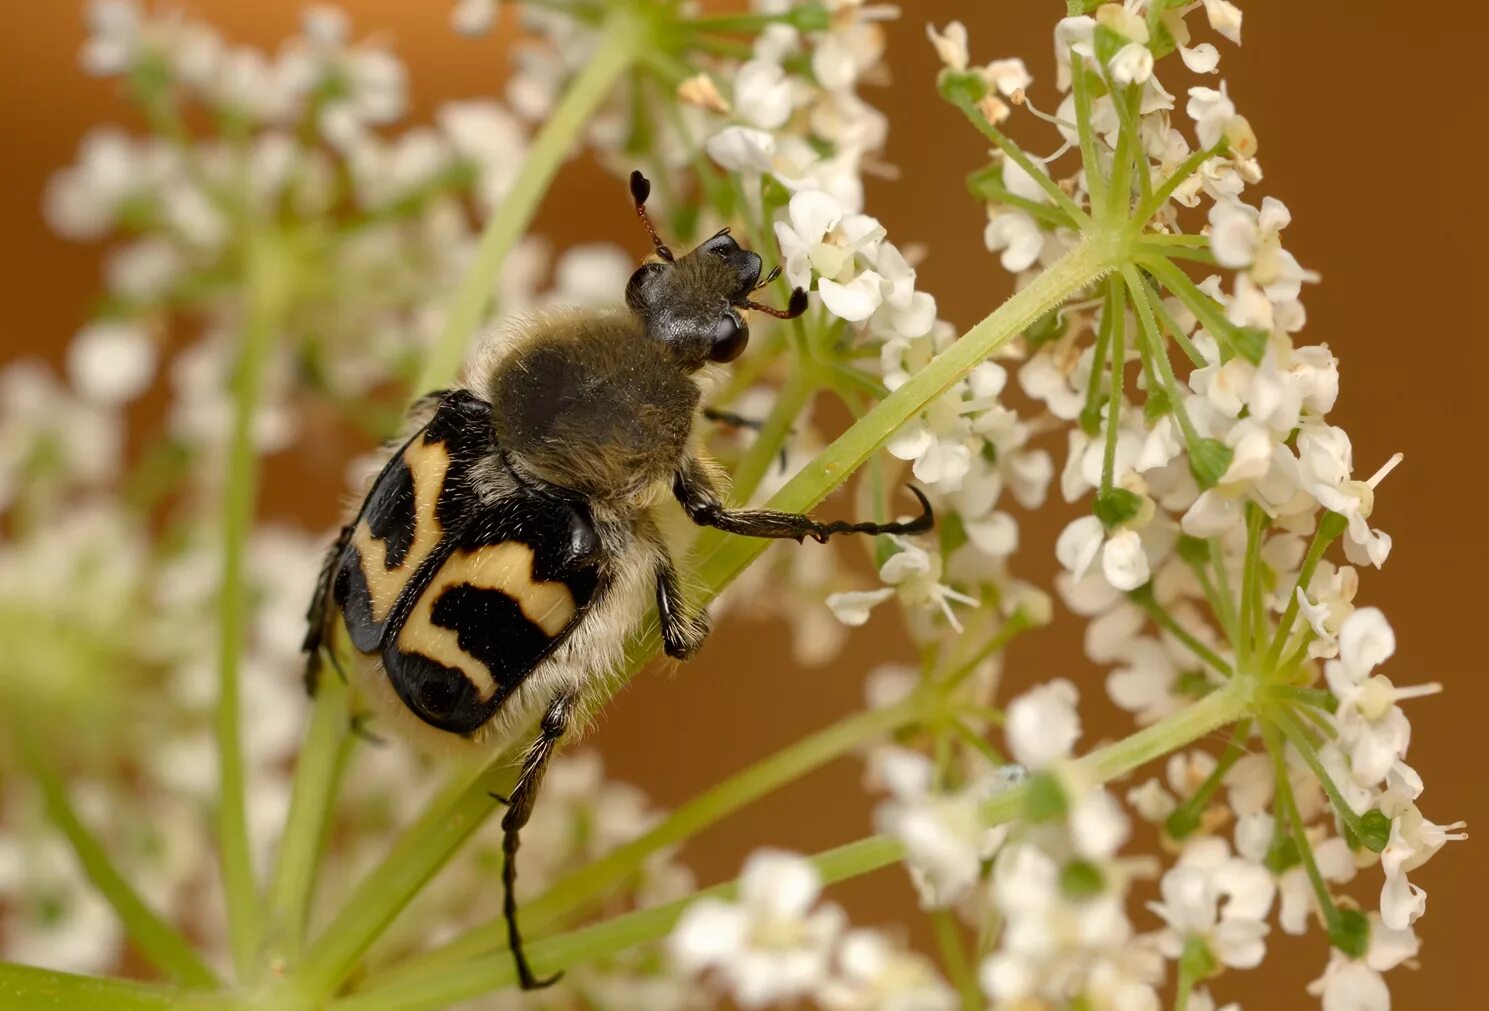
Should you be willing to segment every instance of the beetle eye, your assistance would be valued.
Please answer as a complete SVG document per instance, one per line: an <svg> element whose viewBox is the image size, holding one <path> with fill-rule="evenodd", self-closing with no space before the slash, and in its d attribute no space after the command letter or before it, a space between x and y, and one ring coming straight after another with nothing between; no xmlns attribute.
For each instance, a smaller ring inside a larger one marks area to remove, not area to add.
<svg viewBox="0 0 1489 1011"><path fill-rule="evenodd" d="M714 327L709 357L712 362L723 363L732 361L742 353L748 342L748 328L734 312L728 310L719 318Z"/></svg>

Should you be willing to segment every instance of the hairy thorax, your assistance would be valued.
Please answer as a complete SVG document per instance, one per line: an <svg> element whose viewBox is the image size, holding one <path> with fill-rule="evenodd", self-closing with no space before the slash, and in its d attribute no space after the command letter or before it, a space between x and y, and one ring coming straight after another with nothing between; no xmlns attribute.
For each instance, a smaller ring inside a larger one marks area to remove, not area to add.
<svg viewBox="0 0 1489 1011"><path fill-rule="evenodd" d="M700 394L697 385L680 370L666 347L648 338L638 320L629 312L564 314L535 320L494 366L486 385L497 442L520 470L609 506L637 502L672 475L684 455Z"/></svg>

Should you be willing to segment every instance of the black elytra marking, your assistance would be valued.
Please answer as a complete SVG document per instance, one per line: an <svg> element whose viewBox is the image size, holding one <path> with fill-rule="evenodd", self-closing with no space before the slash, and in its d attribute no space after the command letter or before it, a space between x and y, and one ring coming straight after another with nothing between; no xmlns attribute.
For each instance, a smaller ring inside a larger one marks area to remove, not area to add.
<svg viewBox="0 0 1489 1011"><path fill-rule="evenodd" d="M447 534L462 527L476 497L468 479L471 466L495 449L489 430L489 406L464 390L444 396L428 424L405 443L391 458L375 482L352 525L354 531L336 564L332 586L333 598L341 610L353 646L364 653L374 653L388 636L393 617L410 594L416 594L446 548L446 536L433 543L426 539L415 557L409 553L420 540L418 502L421 495L432 500L439 533ZM374 558L364 558L363 546L383 555L381 566ZM425 461L422 469L409 466L411 457ZM440 487L419 487L417 483L437 480ZM383 614L377 615L378 601L383 602Z"/></svg>
<svg viewBox="0 0 1489 1011"><path fill-rule="evenodd" d="M386 551L385 568L395 570L403 565L414 539L416 522L414 477L401 451L395 464L370 497L365 517L373 537L384 542Z"/></svg>
<svg viewBox="0 0 1489 1011"><path fill-rule="evenodd" d="M392 686L412 712L436 728L468 735L485 724L534 669L569 636L606 587L603 543L582 500L528 479L498 501L484 502L470 479L476 463L502 458L491 427L490 406L465 390L443 399L429 423L395 455L379 477L356 520L386 558L386 571L399 579L396 601L380 621L376 620L368 569L353 537L341 553L332 590L356 649L379 656ZM419 482L437 469L407 463L437 448L444 475L431 512ZM432 545L417 524L430 518L438 525L438 541Z"/></svg>

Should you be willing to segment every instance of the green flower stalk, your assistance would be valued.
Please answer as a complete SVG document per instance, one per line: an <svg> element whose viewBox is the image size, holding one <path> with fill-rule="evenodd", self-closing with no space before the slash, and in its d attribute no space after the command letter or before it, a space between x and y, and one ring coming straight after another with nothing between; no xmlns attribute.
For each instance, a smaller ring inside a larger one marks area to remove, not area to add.
<svg viewBox="0 0 1489 1011"><path fill-rule="evenodd" d="M1188 1008L1264 957L1277 893L1288 930L1314 912L1334 951L1317 988L1327 1002L1354 1003L1413 952L1425 894L1406 877L1461 831L1423 816L1402 703L1440 686L1398 687L1381 672L1396 643L1382 612L1355 604L1358 568L1383 564L1392 542L1370 523L1377 488L1399 459L1358 480L1347 435L1327 420L1339 387L1337 359L1301 337L1303 287L1317 280L1283 244L1288 208L1251 194L1260 180L1256 135L1212 73L1243 17L1231 2L1073 2L1055 28L1054 91L1040 90L1020 59L974 64L963 25L928 31L943 66L934 88L990 147L966 179L988 250L1015 279L1013 294L963 331L942 320L912 261L864 205L864 179L890 126L868 101L893 11L887 4L782 3L696 16L675 0L545 0L525 4L508 101L450 102L429 127L399 132L406 75L392 55L325 8L275 57L227 48L206 25L105 3L94 13L85 64L126 80L150 135L96 134L47 194L51 222L72 238L121 237L99 314L73 341L70 387L31 374L0 375L34 410L0 464L8 560L47 559L95 614L74 642L57 639L71 606L0 572L0 625L35 672L0 682L47 721L15 727L16 761L40 802L5 810L6 832L37 869L5 903L8 946L65 953L67 971L0 961L0 1004L12 1008L429 1011L519 985L500 893L512 849L501 828L532 736L521 727L476 757L426 765L401 744L358 746L397 731L369 702L337 629L303 728L301 616L323 546L312 534L257 522L262 457L294 446L299 416L321 413L384 437L404 405L457 382L461 364L517 323L566 305L619 304L636 263L630 253L585 245L552 259L528 231L564 162L586 147L619 176L641 167L655 184L647 211L679 252L727 229L780 270L777 299L810 300L791 322L755 321L753 347L710 387L694 437L732 474L734 502L802 514L852 485L831 507L882 526L896 520L905 482L934 503L934 530L901 525L859 543L874 575L830 547L801 548L707 529L689 542L685 605L782 619L802 659L829 660L854 627L898 611L915 653L864 677L865 704L662 813L582 751L555 759L523 834L520 916L531 966L598 1007L644 991L650 1000L848 1007L1112 1006L1115 994ZM736 879L699 888L677 853L702 832L833 761L863 760L877 799L871 831L812 857L778 852L764 835ZM1056 600L1019 576L1019 511L1041 508L1054 481L1083 512L1058 536L1056 597L1086 619L1089 667L1000 698L1008 645L1048 623ZM895 932L850 925L825 888L896 864L905 866L937 936L937 960L907 949ZM153 379L166 330L190 333L166 430L131 473L102 440ZM52 755L48 730L82 698L127 702L98 671L154 700L149 710L121 709L89 754ZM1379 912L1358 912L1331 891L1341 852L1381 855ZM1085 746L1078 701L1098 683L1135 719L1131 734ZM594 670L598 707L660 652L659 621L630 630L619 670ZM1162 825L1173 851L1145 861L1126 853L1134 816ZM109 978L126 935L161 983ZM199 858L193 802L212 806L216 867ZM492 23L495 3L461 0L452 19L467 34ZM1154 868L1160 900L1140 910L1131 895L1137 868ZM119 938L81 924L97 889ZM220 879L222 924L206 917L202 883ZM1170 778L1118 784L1168 756ZM1013 380L1033 404L1019 412L1002 395ZM1061 462L1036 437L1059 433Z"/></svg>

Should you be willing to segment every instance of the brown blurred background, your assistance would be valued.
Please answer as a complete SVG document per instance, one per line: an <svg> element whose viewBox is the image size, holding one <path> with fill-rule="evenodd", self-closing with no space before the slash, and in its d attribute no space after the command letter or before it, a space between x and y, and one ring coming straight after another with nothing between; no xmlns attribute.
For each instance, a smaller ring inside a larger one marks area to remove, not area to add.
<svg viewBox="0 0 1489 1011"><path fill-rule="evenodd" d="M1482 18L1424 5L1297 3L1244 0L1246 48L1220 42L1230 94L1258 132L1266 193L1284 200L1295 214L1286 245L1325 282L1306 293L1309 342L1327 341L1342 358L1343 392L1333 419L1353 437L1357 472L1366 476L1398 449L1407 461L1381 489L1374 521L1396 538L1385 572L1364 574L1360 600L1384 607L1398 633L1399 651L1385 673L1401 684L1441 679L1449 694L1410 704L1419 735L1410 757L1428 784L1423 811L1440 823L1467 817L1472 832L1489 823L1489 751L1476 753L1489 713L1489 671L1483 642L1489 538L1479 528L1488 492L1483 327L1485 95L1476 45ZM790 660L781 631L734 623L718 631L699 660L669 676L643 675L613 706L592 740L614 776L644 785L662 806L676 803L859 703L862 672L877 661L908 656L901 640L881 627L855 635L841 661L826 669L801 669ZM899 180L870 182L868 205L898 242L928 245L921 283L959 327L973 322L1009 289L1008 280L981 244L982 219L960 182L984 157L978 139L933 93L934 60L923 24L959 18L970 26L974 60L1022 55L1037 79L1031 97L1052 109L1051 28L1064 3L904 0L905 16L889 27L894 83L866 95L892 117L888 157L902 169ZM6 310L0 360L35 352L56 361L98 289L99 248L64 243L45 228L38 209L47 174L70 161L86 128L124 116L113 83L85 78L75 60L82 33L81 3L8 4L11 28L0 42L0 130L8 153L0 165L0 302ZM1391 974L1398 1009L1489 1007L1480 935L1489 894L1489 869L1474 842L1451 846L1414 878L1430 892L1422 971ZM843 761L707 833L687 853L705 883L733 876L747 851L765 843L811 852L859 837L870 828L856 762ZM409 66L415 119L446 98L495 93L504 71L500 38L461 40L446 27L450 1L351 0L355 32L386 34ZM1105 706L1100 674L1080 657L1080 624L1063 613L1053 627L1014 645L1009 689L1058 674L1082 685L1088 744L1122 727ZM1299 943L1274 934L1275 949L1259 973L1228 973L1215 987L1218 997L1277 1007L1313 1007L1301 987L1326 961L1325 942L1316 931ZM539 216L538 229L560 242L606 237L637 246L633 225L623 215L594 213L593 187L615 185L589 164L568 166ZM330 527L340 499L335 461L280 463L264 493L261 511ZM300 0L186 0L183 5L237 39L268 45L297 30ZM837 889L857 921L915 923L904 873L892 869ZM1053 538L1067 518L1059 505L1026 519L1019 569L1049 585Z"/></svg>

